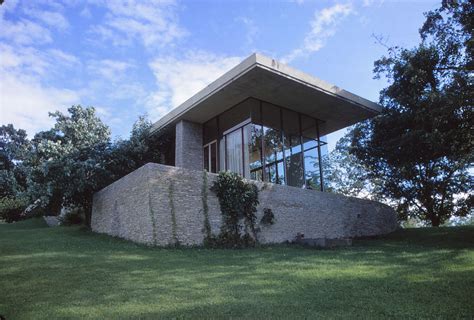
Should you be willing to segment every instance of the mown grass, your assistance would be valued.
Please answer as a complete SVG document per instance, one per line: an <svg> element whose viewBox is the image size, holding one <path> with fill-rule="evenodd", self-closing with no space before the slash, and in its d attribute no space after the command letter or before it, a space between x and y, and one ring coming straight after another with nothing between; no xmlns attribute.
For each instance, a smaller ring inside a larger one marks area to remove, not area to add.
<svg viewBox="0 0 474 320"><path fill-rule="evenodd" d="M13 224L0 224L0 313L8 319L84 319L229 318L276 319L329 318L364 319L399 318L472 318L474 314L474 227L402 230L382 239L356 241L353 247L330 250L319 250L289 246L278 246L241 250L173 249L150 248L90 232L74 227L47 228L40 220L31 220Z"/></svg>

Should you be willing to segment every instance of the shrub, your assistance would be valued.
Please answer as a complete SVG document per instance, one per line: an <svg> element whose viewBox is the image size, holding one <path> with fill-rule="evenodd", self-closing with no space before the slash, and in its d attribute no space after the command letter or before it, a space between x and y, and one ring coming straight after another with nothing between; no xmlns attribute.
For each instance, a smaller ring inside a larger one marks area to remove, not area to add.
<svg viewBox="0 0 474 320"><path fill-rule="evenodd" d="M264 208L263 213L264 211L264 213L260 221L261 224L266 225L273 225L275 222L275 218L273 213L271 209L269 208Z"/></svg>
<svg viewBox="0 0 474 320"><path fill-rule="evenodd" d="M64 214L64 215L60 217L60 224L66 226L76 225L81 224L84 222L84 214L82 210L80 209L72 209Z"/></svg>
<svg viewBox="0 0 474 320"><path fill-rule="evenodd" d="M19 221L24 219L27 217L23 213L28 204L27 200L23 198L17 198L5 197L0 199L0 218L8 223Z"/></svg>
<svg viewBox="0 0 474 320"><path fill-rule="evenodd" d="M220 234L216 237L207 237L206 244L213 246L236 247L242 247L254 245L257 240L255 225L256 217L256 210L258 203L258 189L254 184L245 182L242 177L235 173L229 172L220 172L211 189L217 195L223 217L223 221ZM244 235L241 234L242 226L241 222L243 219Z"/></svg>

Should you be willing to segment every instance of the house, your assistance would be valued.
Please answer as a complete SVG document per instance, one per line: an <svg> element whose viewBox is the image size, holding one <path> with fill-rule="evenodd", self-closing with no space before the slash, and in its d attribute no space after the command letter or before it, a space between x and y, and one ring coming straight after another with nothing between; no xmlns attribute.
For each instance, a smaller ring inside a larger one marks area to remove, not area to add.
<svg viewBox="0 0 474 320"><path fill-rule="evenodd" d="M161 164L148 164L100 191L94 197L92 224L93 230L153 245L165 245L177 242L190 245L201 244L205 236L202 231L205 220L210 223L214 232L218 232L221 220L217 198L208 190L217 172L224 170L233 171L254 182L260 189L260 211L271 208L277 220L274 226L262 226L261 241L268 243L290 241L298 234L312 239L327 238L346 238L377 235L393 231L397 225L394 210L379 203L324 192L324 180L322 160L326 151L325 135L377 115L382 110L379 105L259 54L253 54L205 88L157 121L152 127L151 134L166 136L170 142Z"/></svg>

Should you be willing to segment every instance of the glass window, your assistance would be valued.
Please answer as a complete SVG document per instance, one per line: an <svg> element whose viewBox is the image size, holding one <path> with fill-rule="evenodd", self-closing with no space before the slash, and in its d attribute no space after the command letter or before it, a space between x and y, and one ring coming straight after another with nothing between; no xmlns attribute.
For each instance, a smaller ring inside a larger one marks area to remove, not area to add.
<svg viewBox="0 0 474 320"><path fill-rule="evenodd" d="M319 167L318 148L312 148L304 151L304 163L305 173L306 187L310 189L320 190L320 174Z"/></svg>
<svg viewBox="0 0 474 320"><path fill-rule="evenodd" d="M205 145L217 139L218 135L217 128L217 117L216 117L205 123L204 122L203 129L203 144Z"/></svg>
<svg viewBox="0 0 474 320"><path fill-rule="evenodd" d="M252 124L247 124L243 129L245 147L244 150L245 177L255 180L263 180L262 163L261 146L262 148L262 130L260 125Z"/></svg>
<svg viewBox="0 0 474 320"><path fill-rule="evenodd" d="M203 153L204 157L204 169L209 172L209 146L205 146L204 149L204 155Z"/></svg>
<svg viewBox="0 0 474 320"><path fill-rule="evenodd" d="M283 145L280 128L281 127L280 108L268 103L262 103L262 117L264 141L264 152L266 180L270 182L284 184L285 180L285 170L283 166L278 164L283 161Z"/></svg>
<svg viewBox="0 0 474 320"><path fill-rule="evenodd" d="M226 148L225 147L225 137L222 137L219 141L219 171L224 171L226 170L225 161L225 152Z"/></svg>
<svg viewBox="0 0 474 320"><path fill-rule="evenodd" d="M303 158L302 153L300 136L299 119L299 115L295 112L284 109L282 110L283 120L283 129L285 134L284 139L286 170L286 183L291 186L300 187L304 186Z"/></svg>
<svg viewBox="0 0 474 320"><path fill-rule="evenodd" d="M226 135L226 170L238 173L238 174L243 175L243 170L242 137L242 129L240 128Z"/></svg>
<svg viewBox="0 0 474 320"><path fill-rule="evenodd" d="M316 120L307 116L303 115L301 115L301 123L303 140L304 146L304 150L306 150L317 146L317 139L318 139L317 135Z"/></svg>
<svg viewBox="0 0 474 320"><path fill-rule="evenodd" d="M287 184L291 186L300 187L304 186L303 155L299 137L291 136L287 136L285 140L286 144L285 145L286 171L287 179Z"/></svg>
<svg viewBox="0 0 474 320"><path fill-rule="evenodd" d="M219 130L222 134L226 131L251 118L251 108L253 104L251 100L247 99L226 111L219 116Z"/></svg>
<svg viewBox="0 0 474 320"><path fill-rule="evenodd" d="M210 172L215 173L217 172L217 143L215 142L210 145Z"/></svg>

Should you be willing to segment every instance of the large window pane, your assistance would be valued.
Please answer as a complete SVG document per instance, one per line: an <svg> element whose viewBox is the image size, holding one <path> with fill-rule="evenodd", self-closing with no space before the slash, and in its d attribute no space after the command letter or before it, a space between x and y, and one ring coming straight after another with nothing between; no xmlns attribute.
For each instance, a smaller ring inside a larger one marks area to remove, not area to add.
<svg viewBox="0 0 474 320"><path fill-rule="evenodd" d="M286 166L287 184L291 186L300 187L304 186L303 157L300 141L299 137L287 136L285 140L286 144L285 146Z"/></svg>
<svg viewBox="0 0 474 320"><path fill-rule="evenodd" d="M260 125L253 124L249 124L244 127L243 131L244 135L244 142L246 146L244 149L245 177L255 180L263 180L262 167L262 157L261 153L262 141L262 130Z"/></svg>
<svg viewBox="0 0 474 320"><path fill-rule="evenodd" d="M283 162L283 146L280 129L281 125L280 108L268 103L262 103L262 117L264 140L264 151L266 180L270 182L284 184L285 180L285 171L283 165L279 166L279 162Z"/></svg>
<svg viewBox="0 0 474 320"><path fill-rule="evenodd" d="M203 128L203 144L205 145L217 139L218 135L217 128L217 118L214 118L204 123Z"/></svg>
<svg viewBox="0 0 474 320"><path fill-rule="evenodd" d="M222 133L251 118L251 110L253 105L255 105L255 102L249 99L247 99L226 111L219 116L219 129L221 133Z"/></svg>
<svg viewBox="0 0 474 320"><path fill-rule="evenodd" d="M320 190L320 173L319 169L318 148L312 148L304 151L304 161L305 173L306 187L312 189Z"/></svg>
<svg viewBox="0 0 474 320"><path fill-rule="evenodd" d="M317 139L318 139L317 135L316 120L307 116L301 114L302 137L303 135L304 150L306 150L317 146Z"/></svg>
<svg viewBox="0 0 474 320"><path fill-rule="evenodd" d="M243 176L243 165L242 142L242 129L238 129L226 135L226 156L227 164L226 169L230 171L235 172Z"/></svg>
<svg viewBox="0 0 474 320"><path fill-rule="evenodd" d="M219 171L224 171L226 170L225 163L225 153L226 149L225 146L225 137L222 137L219 141Z"/></svg>
<svg viewBox="0 0 474 320"><path fill-rule="evenodd" d="M203 152L204 152L203 157L204 155L203 163L204 161L204 170L209 172L209 146L205 146Z"/></svg>
<svg viewBox="0 0 474 320"><path fill-rule="evenodd" d="M291 186L302 187L304 183L303 161L300 136L299 117L298 113L284 109L282 110L283 118L284 141L286 164L286 183Z"/></svg>
<svg viewBox="0 0 474 320"><path fill-rule="evenodd" d="M210 172L215 173L217 172L217 143L215 142L210 145Z"/></svg>

